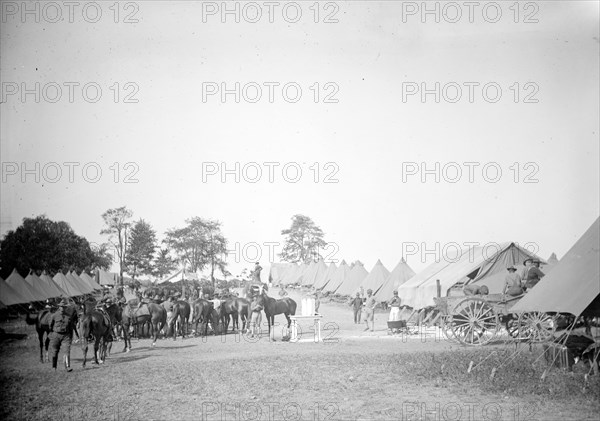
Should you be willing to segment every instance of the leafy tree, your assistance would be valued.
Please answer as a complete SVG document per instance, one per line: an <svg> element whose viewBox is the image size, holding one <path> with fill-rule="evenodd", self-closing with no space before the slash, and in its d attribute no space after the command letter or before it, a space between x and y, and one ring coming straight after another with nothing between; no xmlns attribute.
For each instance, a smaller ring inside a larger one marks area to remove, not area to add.
<svg viewBox="0 0 600 421"><path fill-rule="evenodd" d="M108 243L97 244L95 243L91 243L91 247L94 257L94 261L92 265L92 269L99 268L105 270L110 270L111 267L114 260L114 256L111 252L111 245Z"/></svg>
<svg viewBox="0 0 600 421"><path fill-rule="evenodd" d="M153 274L158 277L161 278L167 275L173 271L177 268L177 261L172 258L168 249L160 249L154 263L153 270Z"/></svg>
<svg viewBox="0 0 600 421"><path fill-rule="evenodd" d="M52 274L62 270L72 269L77 271L88 270L95 266L106 268L110 265L105 262L92 250L88 241L74 232L68 223L61 221L52 221L43 214L34 218L24 218L22 225L15 230L8 231L0 243L0 276L7 278L15 267L22 276L32 269L38 272L45 270Z"/></svg>
<svg viewBox="0 0 600 421"><path fill-rule="evenodd" d="M152 270L152 263L155 250L157 246L156 234L151 225L142 219L139 219L133 226L130 231L129 242L126 257L126 263L133 280L138 272L142 274L149 274Z"/></svg>
<svg viewBox="0 0 600 421"><path fill-rule="evenodd" d="M282 252L278 255L285 261L297 263L308 262L312 259L316 260L322 257L318 251L325 247L327 243L323 239L324 235L323 231L313 222L311 218L303 215L297 214L292 217L292 223L290 228L281 231L281 234L285 236L285 243Z"/></svg>
<svg viewBox="0 0 600 421"><path fill-rule="evenodd" d="M187 225L184 228L168 230L164 241L177 255L184 266L188 265L189 269L194 272L201 270L210 265L211 271L211 279L214 286L214 272L216 268L224 270L226 265L225 259L227 242L221 231L221 225L218 221L205 220L199 217L194 217L185 221Z"/></svg>
<svg viewBox="0 0 600 421"><path fill-rule="evenodd" d="M128 233L130 225L129 219L133 216L133 212L125 207L121 207L107 210L102 216L106 226L102 229L101 234L109 235L109 241L116 251L119 265L119 282L122 288L123 284L123 273L125 269L128 244Z"/></svg>

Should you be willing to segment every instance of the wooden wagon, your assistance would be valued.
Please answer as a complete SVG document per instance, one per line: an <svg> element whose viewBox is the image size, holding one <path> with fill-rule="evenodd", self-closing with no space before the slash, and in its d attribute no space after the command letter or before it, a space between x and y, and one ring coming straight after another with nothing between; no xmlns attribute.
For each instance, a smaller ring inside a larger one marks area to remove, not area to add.
<svg viewBox="0 0 600 421"><path fill-rule="evenodd" d="M502 294L489 294L491 295L461 296L453 296L434 298L436 309L440 312L442 329L447 339L467 345L484 345L506 333L508 337L521 341L536 342L542 342L552 339L556 325L554 316L546 313L534 312L515 314L510 310L524 295L513 297Z"/></svg>

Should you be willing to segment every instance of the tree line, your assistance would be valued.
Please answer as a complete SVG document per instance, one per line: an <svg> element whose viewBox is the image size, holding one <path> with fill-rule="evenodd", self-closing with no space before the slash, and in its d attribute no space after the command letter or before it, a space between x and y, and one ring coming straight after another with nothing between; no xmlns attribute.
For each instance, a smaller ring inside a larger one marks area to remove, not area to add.
<svg viewBox="0 0 600 421"><path fill-rule="evenodd" d="M215 272L219 271L226 277L232 275L227 269L227 240L223 234L221 222L202 218L197 216L186 219L184 227L168 229L164 234L164 239L159 242L155 231L150 223L141 218L133 221L133 211L124 206L107 210L101 215L104 225L100 233L107 236L107 242L97 245L76 234L67 222L51 220L44 215L25 219L17 229L8 231L0 242L0 276L5 279L15 267L19 273L26 274L30 269L40 273L45 270L52 275L60 271L65 272L71 270L91 272L97 268L109 271L114 262L118 265L120 284L126 271L134 280L141 275L164 277L180 267L192 272L209 269L213 283ZM282 261L300 263L321 258L320 252L326 245L323 232L308 216L294 214L290 227L281 231L284 238L284 247L279 256Z"/></svg>

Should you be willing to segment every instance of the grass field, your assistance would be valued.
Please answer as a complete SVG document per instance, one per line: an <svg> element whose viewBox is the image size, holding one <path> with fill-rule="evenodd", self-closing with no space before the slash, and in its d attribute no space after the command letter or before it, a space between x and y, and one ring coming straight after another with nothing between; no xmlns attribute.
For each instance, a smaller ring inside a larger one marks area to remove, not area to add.
<svg viewBox="0 0 600 421"><path fill-rule="evenodd" d="M577 365L573 373L551 369L543 382L540 378L546 366L537 348L525 348L508 364L505 359L515 351L515 347L489 346L476 349L462 347L434 338L421 337L405 338L387 336L385 330L385 314L377 314L377 332L363 332L363 326L353 325L349 308L341 305L324 303L321 309L326 322L333 322L340 329L329 333L339 340L328 343L270 341L266 336L251 342L237 335L159 341L155 349L150 346L150 340L133 340L133 352L121 354L122 342L116 342L107 363L82 369L82 352L78 345L73 346L72 357L75 370L68 374L62 367L56 372L38 360L38 344L34 329L20 321L3 325L6 332L27 333L28 337L22 340L5 340L0 345L0 361L1 419L45 419L196 420L200 419L239 420L366 420L370 419L391 420L534 420L597 419L600 408L600 382L592 376L585 380L586 369ZM491 369L501 365L494 378L490 380ZM467 374L470 361L477 367Z"/></svg>

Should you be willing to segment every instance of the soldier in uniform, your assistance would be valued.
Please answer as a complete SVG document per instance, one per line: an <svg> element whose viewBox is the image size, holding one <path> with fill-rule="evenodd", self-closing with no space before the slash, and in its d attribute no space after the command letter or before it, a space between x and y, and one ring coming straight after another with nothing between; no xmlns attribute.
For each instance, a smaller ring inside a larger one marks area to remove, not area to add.
<svg viewBox="0 0 600 421"><path fill-rule="evenodd" d="M59 304L58 310L52 316L50 323L50 328L51 332L50 337L50 353L52 356L52 367L56 370L60 348L64 343L65 357L65 367L68 372L72 371L70 364L70 351L73 328L70 317L65 313L65 309L69 304L66 298L63 298Z"/></svg>

